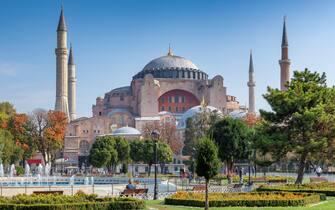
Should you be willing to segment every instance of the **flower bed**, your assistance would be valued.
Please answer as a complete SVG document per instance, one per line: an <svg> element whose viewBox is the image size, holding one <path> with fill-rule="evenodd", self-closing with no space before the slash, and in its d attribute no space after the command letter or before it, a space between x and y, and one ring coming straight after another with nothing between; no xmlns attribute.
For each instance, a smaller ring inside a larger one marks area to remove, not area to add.
<svg viewBox="0 0 335 210"><path fill-rule="evenodd" d="M328 196L335 196L335 183L325 182L321 182L323 183L312 183L299 185L291 184L284 185L278 186L261 186L256 190L259 191L281 191L296 192L315 193L320 193L324 194Z"/></svg>
<svg viewBox="0 0 335 210"><path fill-rule="evenodd" d="M46 194L44 195L19 195L9 198L4 197L0 197L0 210L34 210L38 209L49 210L64 210L68 209L75 210L90 210L97 209L101 210L120 209L144 209L145 207L144 202L136 199L128 198L99 198L95 195L78 194L74 196L58 195L54 195Z"/></svg>
<svg viewBox="0 0 335 210"><path fill-rule="evenodd" d="M325 200L326 197L323 195L307 193L301 193L279 192L265 192L261 193L258 192L254 193L209 193L209 206L213 207L236 206L257 206L261 207L268 206L304 206L308 204L320 202L321 200ZM179 205L201 207L205 206L205 193L178 192L177 193L165 199L165 204L174 205Z"/></svg>

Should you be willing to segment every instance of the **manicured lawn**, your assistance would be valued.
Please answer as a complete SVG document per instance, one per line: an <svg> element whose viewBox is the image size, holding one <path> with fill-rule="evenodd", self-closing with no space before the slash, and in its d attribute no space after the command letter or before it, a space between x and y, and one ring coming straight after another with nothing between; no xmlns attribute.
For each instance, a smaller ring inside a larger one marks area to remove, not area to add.
<svg viewBox="0 0 335 210"><path fill-rule="evenodd" d="M299 207L263 207L265 208L259 207L235 207L209 208L212 210L261 210L288 210L286 209L293 210L302 210L306 209L311 210L335 210L335 198L332 198L328 197L327 201L321 203L313 206ZM164 201L160 200L156 201L146 201L147 209L164 210L199 210L204 208L187 207L183 206L179 206L163 205Z"/></svg>

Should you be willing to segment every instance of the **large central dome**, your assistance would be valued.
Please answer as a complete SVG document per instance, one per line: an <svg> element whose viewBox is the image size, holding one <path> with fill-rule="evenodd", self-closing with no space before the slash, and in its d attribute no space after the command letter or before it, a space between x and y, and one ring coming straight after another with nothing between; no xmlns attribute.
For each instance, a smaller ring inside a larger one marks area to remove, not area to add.
<svg viewBox="0 0 335 210"><path fill-rule="evenodd" d="M171 55L167 55L155 59L149 62L143 69L144 70L166 69L176 68L185 69L191 69L198 70L198 67L192 62L191 61L179 56Z"/></svg>
<svg viewBox="0 0 335 210"><path fill-rule="evenodd" d="M174 55L172 53L170 48L167 55L155 59L151 61L137 74L132 78L135 79L144 78L144 76L148 74L152 74L156 78L174 78L189 79L193 79L202 80L207 79L207 74L203 72L191 61L183 57Z"/></svg>

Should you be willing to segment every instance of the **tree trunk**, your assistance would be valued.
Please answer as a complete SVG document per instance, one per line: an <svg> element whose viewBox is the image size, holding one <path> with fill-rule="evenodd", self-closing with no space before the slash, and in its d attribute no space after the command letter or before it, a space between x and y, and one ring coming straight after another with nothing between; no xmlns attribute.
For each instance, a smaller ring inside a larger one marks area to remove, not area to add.
<svg viewBox="0 0 335 210"><path fill-rule="evenodd" d="M165 167L165 163L161 163L160 165L161 169L161 174L165 174L165 169L164 171Z"/></svg>
<svg viewBox="0 0 335 210"><path fill-rule="evenodd" d="M208 193L208 189L209 179L206 179L206 185L205 200L205 210L208 210L209 208Z"/></svg>
<svg viewBox="0 0 335 210"><path fill-rule="evenodd" d="M227 161L227 168L228 172L227 175L228 184L231 184L232 183L232 179L233 167L233 163L231 161Z"/></svg>
<svg viewBox="0 0 335 210"><path fill-rule="evenodd" d="M148 177L150 177L151 171L151 164L148 164Z"/></svg>
<svg viewBox="0 0 335 210"><path fill-rule="evenodd" d="M297 178L295 182L295 184L302 184L306 163L307 153L308 152L304 151L301 156L300 159L299 163L298 174Z"/></svg>

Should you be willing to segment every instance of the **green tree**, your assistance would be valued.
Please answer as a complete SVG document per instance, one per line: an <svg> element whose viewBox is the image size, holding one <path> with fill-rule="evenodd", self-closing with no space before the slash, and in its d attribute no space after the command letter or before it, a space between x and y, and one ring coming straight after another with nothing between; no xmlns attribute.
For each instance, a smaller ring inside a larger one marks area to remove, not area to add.
<svg viewBox="0 0 335 210"><path fill-rule="evenodd" d="M15 115L16 111L14 107L11 103L7 102L1 102L0 105L0 113L2 113L9 117L10 117Z"/></svg>
<svg viewBox="0 0 335 210"><path fill-rule="evenodd" d="M271 107L272 111L267 111L261 110L261 115L268 124L272 132L286 135L286 138L281 139L284 147L275 149L276 154L281 154L291 152L295 154L298 158L298 175L296 181L297 184L302 183L303 178L307 162L323 153L327 153L328 150L333 147L335 132L335 91L334 87L327 87L325 73L320 74L316 72L312 73L307 68L303 71L295 71L292 80L287 86L287 91L282 91L268 87L267 93L264 96Z"/></svg>
<svg viewBox="0 0 335 210"><path fill-rule="evenodd" d="M130 157L133 163L138 163L143 161L144 157L144 150L145 152L144 145L144 141L137 139L139 140L134 140L130 142Z"/></svg>
<svg viewBox="0 0 335 210"><path fill-rule="evenodd" d="M122 173L126 173L127 172L127 168L126 165L128 164L130 157L130 146L129 142L125 139L120 137L114 137L115 145L117 151L118 157L118 164L122 164L122 170L121 168Z"/></svg>
<svg viewBox="0 0 335 210"><path fill-rule="evenodd" d="M116 144L114 138L110 136L100 136L102 137L97 137L91 148L89 156L89 161L92 166L100 168L103 167L107 167L108 171L111 172L115 167L118 162L118 153L116 149Z"/></svg>
<svg viewBox="0 0 335 210"><path fill-rule="evenodd" d="M193 120L193 118L188 118L186 121L185 138L183 150L183 155L188 155L192 156L193 154L193 148L195 147L196 143L196 137L195 132L196 134L196 129Z"/></svg>
<svg viewBox="0 0 335 210"><path fill-rule="evenodd" d="M0 153L1 163L8 165L12 163L13 163L12 160L13 152L14 154L15 145L13 142L13 137L10 132L6 130L0 129Z"/></svg>
<svg viewBox="0 0 335 210"><path fill-rule="evenodd" d="M254 127L254 134L251 139L252 143L252 152L253 150L252 161L258 166L263 167L264 177L266 174L266 167L270 166L274 163L279 161L281 157L285 157L286 154L283 148L287 147L286 142L287 135L285 133L277 132L270 126L265 122L263 122Z"/></svg>
<svg viewBox="0 0 335 210"><path fill-rule="evenodd" d="M198 176L202 176L205 178L206 182L206 189L205 204L205 208L206 210L209 208L208 195L208 188L209 180L215 176L216 176L220 168L220 161L218 157L218 151L217 147L213 141L209 138L208 137L204 137L199 140L199 142L196 148L197 153L196 154L196 172Z"/></svg>
<svg viewBox="0 0 335 210"><path fill-rule="evenodd" d="M131 144L131 157L134 162L142 162L148 164L148 176L150 176L152 163L153 165L154 163L154 151L155 141L151 139L147 139L143 140L133 141ZM171 162L173 157L173 154L170 146L166 143L164 141L158 140L157 145L157 152L158 162L161 167L162 171L165 166L165 164Z"/></svg>
<svg viewBox="0 0 335 210"><path fill-rule="evenodd" d="M228 172L227 177L230 184L231 178L234 168L234 162L237 160L248 159L250 152L250 128L242 121L238 119L234 119L229 117L226 117L213 125L209 131L210 134L218 146L219 150L219 156L222 162L226 164Z"/></svg>
<svg viewBox="0 0 335 210"><path fill-rule="evenodd" d="M164 174L165 174L165 170L164 170L166 162L167 163L173 162L172 161L173 157L173 153L172 150L168 144L160 141L158 141L157 150L158 156L158 160L160 164L161 168L161 173Z"/></svg>
<svg viewBox="0 0 335 210"><path fill-rule="evenodd" d="M200 138L207 135L211 127L218 121L222 118L222 114L219 113L218 110L212 110L208 108L207 104L203 98L203 100L199 108L199 112L194 116L189 118L186 120L185 137L184 145L183 150L183 155L187 155L191 156L191 157L188 162L191 167L192 165L192 161L190 160L194 158L194 149L197 142Z"/></svg>

